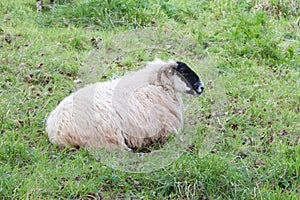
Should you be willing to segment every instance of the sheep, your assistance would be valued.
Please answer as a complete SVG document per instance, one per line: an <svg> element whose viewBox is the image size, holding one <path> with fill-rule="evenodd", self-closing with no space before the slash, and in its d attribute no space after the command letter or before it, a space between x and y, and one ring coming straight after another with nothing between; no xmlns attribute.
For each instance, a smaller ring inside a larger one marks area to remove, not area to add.
<svg viewBox="0 0 300 200"><path fill-rule="evenodd" d="M159 59L153 61L148 63L146 67L130 73L122 77L106 82L100 82L88 85L78 90L67 97L52 111L47 120L46 125L46 129L51 143L55 143L61 146L77 146L95 150L103 148L109 151L117 149L128 150L128 151L154 143L158 141L164 141L173 133L177 133L183 126L183 121L182 110L183 106L180 93L186 93L198 96L203 92L204 88L203 84L197 74L188 67L185 63L171 61L165 62Z"/></svg>
<svg viewBox="0 0 300 200"><path fill-rule="evenodd" d="M36 7L37 5L37 11L41 11L42 9L43 4L43 0L37 0ZM50 0L50 7L53 8L54 6L54 0Z"/></svg>

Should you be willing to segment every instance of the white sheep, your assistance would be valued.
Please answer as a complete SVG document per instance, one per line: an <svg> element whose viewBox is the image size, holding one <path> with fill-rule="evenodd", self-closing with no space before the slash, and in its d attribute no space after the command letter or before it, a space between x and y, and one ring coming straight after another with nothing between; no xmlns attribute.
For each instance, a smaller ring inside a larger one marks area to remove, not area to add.
<svg viewBox="0 0 300 200"><path fill-rule="evenodd" d="M51 142L64 146L68 145L81 146L90 149L96 149L105 148L109 151L113 149L118 148L129 150L154 143L159 140L163 141L169 137L171 133L176 133L183 127L182 102L180 92L188 93L197 96L201 94L204 88L202 83L197 74L193 71L184 63L171 61L167 62L157 59L148 63L146 67L117 79L107 82L103 82L92 84L80 89L64 99L48 117L46 129Z"/></svg>

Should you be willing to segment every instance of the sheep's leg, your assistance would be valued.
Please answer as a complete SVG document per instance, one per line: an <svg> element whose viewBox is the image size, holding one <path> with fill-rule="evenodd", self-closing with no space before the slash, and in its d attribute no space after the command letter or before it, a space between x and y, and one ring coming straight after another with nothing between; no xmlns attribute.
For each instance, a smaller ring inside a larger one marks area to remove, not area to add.
<svg viewBox="0 0 300 200"><path fill-rule="evenodd" d="M117 139L118 137L119 146L120 144L122 148L129 152L133 152L133 150L128 147L126 143L126 139L124 137L123 131L122 131L118 129L117 131L116 129L116 134L115 132Z"/></svg>
<svg viewBox="0 0 300 200"><path fill-rule="evenodd" d="M37 5L36 3L37 7L37 11L41 11L42 9L42 0L37 0Z"/></svg>
<svg viewBox="0 0 300 200"><path fill-rule="evenodd" d="M131 149L127 147L127 148L124 149L131 153L135 152Z"/></svg>

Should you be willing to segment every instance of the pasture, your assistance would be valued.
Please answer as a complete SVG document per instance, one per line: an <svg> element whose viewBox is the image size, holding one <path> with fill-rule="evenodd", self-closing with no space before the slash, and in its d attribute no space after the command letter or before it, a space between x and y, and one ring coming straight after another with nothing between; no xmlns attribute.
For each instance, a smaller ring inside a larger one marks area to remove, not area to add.
<svg viewBox="0 0 300 200"><path fill-rule="evenodd" d="M57 0L54 11L48 8L49 1L44 0L44 9L37 13L35 0L23 0L5 1L1 0L0 5L0 180L0 199L265 199L300 200L300 16L300 0L244 0L214 0L210 1L156 0L127 1L123 0ZM61 148L50 143L45 132L45 119L59 102L79 87L76 82L79 78L87 82L106 81L136 68L158 56L163 59L178 59L188 62L201 75L206 87L206 93L195 100L198 106L194 110L194 129L195 139L213 128L214 142L204 156L205 144L196 140L186 148L180 157L167 165L147 173L137 173L113 168L102 162L87 150L71 147Z"/></svg>

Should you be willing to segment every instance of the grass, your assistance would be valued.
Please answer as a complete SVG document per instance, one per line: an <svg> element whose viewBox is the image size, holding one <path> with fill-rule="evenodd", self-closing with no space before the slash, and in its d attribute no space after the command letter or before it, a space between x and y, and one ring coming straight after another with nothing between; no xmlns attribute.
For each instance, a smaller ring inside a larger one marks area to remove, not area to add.
<svg viewBox="0 0 300 200"><path fill-rule="evenodd" d="M0 199L7 199L267 199L300 199L300 185L300 138L300 43L299 0L270 1L263 0L231 1L227 0L215 1L148 0L138 1L98 1L94 0L58 1L55 10L49 10L46 5L41 13L36 12L35 0L0 1L0 105ZM195 141L181 157L167 166L149 173L133 173L113 169L99 162L86 150L69 147L61 149L50 143L45 132L45 120L47 116L62 99L75 90L74 80L83 72L84 66L101 66L121 54L122 61L113 63L93 79L106 80L136 68L144 61L152 60L154 57L183 59L199 70L207 85L206 94L195 101L202 104L193 115L198 119L195 136L212 127L216 127L214 146L208 154L203 156L201 143ZM154 35L157 41L151 40L151 33L170 33ZM221 112L216 114L215 108L220 108ZM222 107L216 107L215 103L220 103ZM215 125L218 118L221 124ZM211 88L209 80L213 80Z"/></svg>

